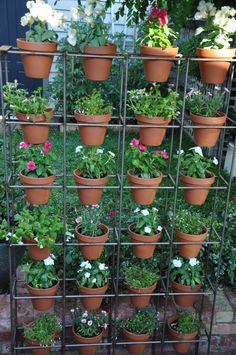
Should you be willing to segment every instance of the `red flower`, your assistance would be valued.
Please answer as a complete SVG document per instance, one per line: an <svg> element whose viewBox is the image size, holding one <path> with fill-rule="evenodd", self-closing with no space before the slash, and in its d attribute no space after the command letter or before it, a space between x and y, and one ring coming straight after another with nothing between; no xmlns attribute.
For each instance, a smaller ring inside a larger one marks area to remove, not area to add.
<svg viewBox="0 0 236 355"><path fill-rule="evenodd" d="M160 14L160 9L157 8L157 7L153 7L155 8L152 8L150 14L148 18L148 21L152 21L154 17L155 18L158 18L159 12Z"/></svg>
<svg viewBox="0 0 236 355"><path fill-rule="evenodd" d="M168 24L168 18L167 11L160 9L156 7L152 8L152 9L148 18L148 21L152 21L156 18L159 22L161 26L162 25Z"/></svg>
<svg viewBox="0 0 236 355"><path fill-rule="evenodd" d="M236 195L233 199L234 202L236 202Z"/></svg>
<svg viewBox="0 0 236 355"><path fill-rule="evenodd" d="M25 149L29 147L30 145L28 142L24 141L23 141L19 143L19 147L20 149L24 148Z"/></svg>
<svg viewBox="0 0 236 355"><path fill-rule="evenodd" d="M52 147L52 144L48 142L45 142L43 149L44 154L45 153L48 153Z"/></svg>
<svg viewBox="0 0 236 355"><path fill-rule="evenodd" d="M114 218L116 214L117 213L113 210L109 211L107 215L111 218Z"/></svg>
<svg viewBox="0 0 236 355"><path fill-rule="evenodd" d="M135 138L133 138L130 144L131 147L134 147L139 145L139 140Z"/></svg>
<svg viewBox="0 0 236 355"><path fill-rule="evenodd" d="M139 150L142 151L146 151L147 149L148 148L144 145L140 144L139 146Z"/></svg>
<svg viewBox="0 0 236 355"><path fill-rule="evenodd" d="M32 171L36 170L36 166L34 162L33 161L29 161L27 164L27 169Z"/></svg>

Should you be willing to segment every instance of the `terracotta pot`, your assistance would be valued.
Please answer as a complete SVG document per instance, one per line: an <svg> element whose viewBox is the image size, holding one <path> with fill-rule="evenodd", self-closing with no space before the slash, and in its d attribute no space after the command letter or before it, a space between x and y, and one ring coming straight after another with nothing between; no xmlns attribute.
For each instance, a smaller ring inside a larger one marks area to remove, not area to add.
<svg viewBox="0 0 236 355"><path fill-rule="evenodd" d="M99 56L95 58L82 58L82 61L86 77L90 80L94 80L101 81L107 80L109 77L110 72L112 64L112 58L99 58L100 55L114 56L116 53L116 49L117 49L116 45L112 44L113 43L109 43L104 46L91 46L89 45L84 48L84 54L93 54Z"/></svg>
<svg viewBox="0 0 236 355"><path fill-rule="evenodd" d="M181 177L182 181L184 187L193 187L192 189L184 189L184 197L186 201L190 204L195 205L201 205L205 202L209 192L209 187L213 184L215 180L215 176L214 175L208 178L194 178L187 176L182 175ZM194 189L194 187L202 187L201 189Z"/></svg>
<svg viewBox="0 0 236 355"><path fill-rule="evenodd" d="M23 131L25 141L26 141L31 144L41 144L45 143L48 139L49 129L49 125L46 125L40 124L40 126L26 125L21 125L21 127ZM52 109L48 108L50 109L45 110L48 111L50 116L47 120L43 113L38 115L30 114L16 113L17 118L22 122L29 122L33 121L38 123L45 122L50 122L48 121L52 119L54 113ZM27 120L27 117L30 117L30 120Z"/></svg>
<svg viewBox="0 0 236 355"><path fill-rule="evenodd" d="M175 231L176 236L178 242L202 242L207 238L208 234L208 230L203 224L202 229L203 233L199 235L187 234L178 230ZM198 257L199 252L202 246L202 244L181 244L183 245L178 245L178 249L181 257L188 258L194 258Z"/></svg>
<svg viewBox="0 0 236 355"><path fill-rule="evenodd" d="M89 297L87 298L81 298L81 301L83 305L86 310L96 310L100 308L103 298L104 297ZM107 284L104 286L99 288L95 288L79 287L79 293L82 295L104 295L106 292L108 288L108 284Z"/></svg>
<svg viewBox="0 0 236 355"><path fill-rule="evenodd" d="M26 188L28 189L24 189L26 197L27 200L29 204L43 205L48 203L51 192L51 188ZM56 177L55 175L50 176L41 178L34 178L23 175L21 171L20 176L20 180L23 186L52 186L54 181L55 181Z"/></svg>
<svg viewBox="0 0 236 355"><path fill-rule="evenodd" d="M145 295L147 296L130 296L131 302L136 308L143 308L149 305L151 296ZM132 288L131 286L127 285L129 293L138 294L142 294L151 293L156 289L157 283L156 281L151 287L147 288Z"/></svg>
<svg viewBox="0 0 236 355"><path fill-rule="evenodd" d="M153 186L153 188L149 189L145 188L145 187L138 189L132 189L131 194L132 192L132 197L133 201L137 204L144 205L151 205L155 197L157 190L157 188L160 184L162 180L163 176L162 173L159 177L155 178L149 178L151 179L145 178L140 178L131 174L130 169L127 174L128 174L128 179L131 183L131 186Z"/></svg>
<svg viewBox="0 0 236 355"><path fill-rule="evenodd" d="M74 341L80 344L88 344L99 343L101 340L103 336L103 330L99 335L92 337L83 337L75 332L74 327L72 327L72 333ZM94 355L96 351L97 346L88 346L84 347L79 347L79 349L78 350L80 355Z"/></svg>
<svg viewBox="0 0 236 355"><path fill-rule="evenodd" d="M51 250L47 247L41 248L37 246L29 246L27 247L30 257L34 260L43 260L49 257L51 253ZM26 240L27 243L31 243L36 244L38 243L34 240Z"/></svg>
<svg viewBox="0 0 236 355"><path fill-rule="evenodd" d="M169 61L165 60L162 61L158 60L152 60L144 59L143 61L145 78L147 81L156 82L166 82L168 79L173 63L173 61ZM140 47L140 52L142 56L157 57L157 58L164 57L175 58L178 52L178 47L169 47L164 49L157 47L150 47L142 45Z"/></svg>
<svg viewBox="0 0 236 355"><path fill-rule="evenodd" d="M90 124L108 124L111 119L112 115L111 113L104 115L96 115L98 116L90 115L84 115L76 112L75 115L75 119L80 123L84 123L88 124L88 126L84 126L78 127L79 133L80 131L80 136L83 143L83 144L91 146L98 146L103 144L107 128L108 127L89 127Z"/></svg>
<svg viewBox="0 0 236 355"><path fill-rule="evenodd" d="M157 146L161 145L165 136L167 128L139 128L139 132L140 138L141 143L148 146ZM156 117L148 118L147 116L143 115L136 115L136 120L137 118L138 125L146 125L146 124L155 126L156 125L160 125L167 126L171 120L171 118L166 119L162 117Z"/></svg>
<svg viewBox="0 0 236 355"><path fill-rule="evenodd" d="M170 336L172 340L193 340L196 338L197 334L197 332L195 332L188 334L183 334L179 333L172 328L171 325L172 323L178 319L178 316L174 316L168 320L168 329ZM175 350L179 353L187 353L190 349L193 344L188 342L184 342L182 343L173 343L173 346Z"/></svg>
<svg viewBox="0 0 236 355"><path fill-rule="evenodd" d="M22 61L24 67L25 75L32 78L48 78L50 71L53 59L53 55L41 55L21 54ZM29 42L22 38L17 39L17 47L21 50L33 52L56 52L57 48L57 44L53 42Z"/></svg>
<svg viewBox="0 0 236 355"><path fill-rule="evenodd" d="M184 308L188 307L192 307L195 302L196 302L198 295L187 295L190 293L196 293L200 291L201 285L201 284L198 285L193 288L192 288L189 286L182 285L174 281L172 281L172 286L173 292L180 293L186 293L186 295L174 295L174 299L176 304Z"/></svg>
<svg viewBox="0 0 236 355"><path fill-rule="evenodd" d="M211 84L222 84L225 80L230 66L230 62L218 61L199 61L200 73L201 79L204 83ZM227 49L213 49L201 48L197 48L197 56L203 58L213 58L217 59L222 58L231 60L235 55L235 48Z"/></svg>
<svg viewBox="0 0 236 355"><path fill-rule="evenodd" d="M135 256L141 259L147 259L152 257L156 246L155 244L148 244L151 243L158 242L161 237L161 232L155 235L151 236L143 236L139 234L136 233L132 230L135 225L135 222L128 227L128 233L130 236L133 243L139 243L141 242L145 244L141 245L132 245Z"/></svg>
<svg viewBox="0 0 236 355"><path fill-rule="evenodd" d="M104 186L107 184L109 176L108 175L102 178L96 179L84 178L78 174L80 174L79 170L74 170L74 178L76 185L81 186L88 186L88 188L86 188L82 189L78 188L78 195L81 202L83 204L89 205L98 204L102 198L103 188L96 188L90 189L89 186Z"/></svg>
<svg viewBox="0 0 236 355"><path fill-rule="evenodd" d="M59 280L55 285L47 289L38 289L34 288L27 284L27 288L31 296L55 296L58 288L59 286ZM32 299L32 303L34 308L39 311L44 311L49 309L53 306L54 302L54 299L44 299L40 298L38 299Z"/></svg>
<svg viewBox="0 0 236 355"><path fill-rule="evenodd" d="M126 339L127 340L133 342L143 342L147 341L151 338L151 334L148 333L144 334L138 334L132 333L124 329L124 335ZM144 352L145 348L145 344L129 344L131 345L127 345L127 348L130 353L135 355L137 354L141 354Z"/></svg>
<svg viewBox="0 0 236 355"><path fill-rule="evenodd" d="M100 236L96 237L87 236L80 233L78 230L81 226L76 227L75 231L77 240L82 243L88 243L92 244L88 246L80 246L80 249L85 260L94 260L98 259L101 255L103 251L104 247L103 245L93 245L93 243L105 243L108 239L109 234L109 230L107 226L103 224L98 225L102 230L104 234Z"/></svg>
<svg viewBox="0 0 236 355"><path fill-rule="evenodd" d="M190 113L190 117L194 126L201 125L205 126L206 128L193 128L194 141L198 146L207 147L211 147L215 146L219 137L221 130L221 128L207 128L208 125L209 126L215 125L218 126L222 126L225 124L227 116L223 113L219 113L219 116L213 117L206 117L198 116L194 114Z"/></svg>
<svg viewBox="0 0 236 355"><path fill-rule="evenodd" d="M50 351L50 348L46 348L44 349L31 349L30 351L32 355L49 355ZM31 340L27 338L25 338L25 342L26 342L28 346L40 346L42 345L38 343ZM33 322L32 323L33 325Z"/></svg>

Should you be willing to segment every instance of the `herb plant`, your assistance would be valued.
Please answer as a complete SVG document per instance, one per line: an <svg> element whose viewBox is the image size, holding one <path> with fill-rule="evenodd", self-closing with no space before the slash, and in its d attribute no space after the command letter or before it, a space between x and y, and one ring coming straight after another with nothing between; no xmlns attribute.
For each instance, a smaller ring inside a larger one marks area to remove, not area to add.
<svg viewBox="0 0 236 355"><path fill-rule="evenodd" d="M8 225L6 220L4 219L3 219L0 225L0 243L3 242L7 241L9 240L8 233Z"/></svg>
<svg viewBox="0 0 236 355"><path fill-rule="evenodd" d="M32 325L28 325L24 326L24 334L25 338L29 339L41 345L45 345L45 346L49 345L53 342L55 334L59 332L61 330L61 326L57 319L55 315L49 314L40 314L34 321Z"/></svg>
<svg viewBox="0 0 236 355"><path fill-rule="evenodd" d="M182 285L189 286L193 288L198 285L201 284L201 279L203 275L203 271L202 266L199 261L195 258L186 259L184 258L178 257L175 259L173 259L171 266L171 271L170 276L171 280L176 282Z"/></svg>
<svg viewBox="0 0 236 355"><path fill-rule="evenodd" d="M135 224L132 230L137 233L144 236L145 235L150 236L154 235L158 233L163 229L160 225L160 218L158 214L158 209L154 207L150 208L141 209L137 207L134 211L133 218Z"/></svg>
<svg viewBox="0 0 236 355"><path fill-rule="evenodd" d="M76 218L76 222L79 223L78 228L79 232L84 235L87 236L96 237L104 234L103 230L99 227L102 222L103 212L99 205L97 204L98 205L87 206L83 209L81 210L80 217Z"/></svg>
<svg viewBox="0 0 236 355"><path fill-rule="evenodd" d="M120 327L121 329L125 329L130 332L132 333L139 334L145 334L147 333L152 334L154 330L158 328L159 324L159 315L154 308L149 307L147 308L141 309L137 311L134 315L127 319L121 320L120 321Z"/></svg>
<svg viewBox="0 0 236 355"><path fill-rule="evenodd" d="M184 233L189 234L198 235L203 233L203 228L204 220L202 216L197 212L191 210L183 209L182 209L177 212L176 217L176 229Z"/></svg>
<svg viewBox="0 0 236 355"><path fill-rule="evenodd" d="M55 272L54 265L54 261L52 257L47 257L49 258L42 260L44 261L33 261L33 260L26 263L23 267L23 272L25 272L25 277L26 283L30 286L34 288L41 289L47 289L53 286L57 283L58 279Z"/></svg>
<svg viewBox="0 0 236 355"><path fill-rule="evenodd" d="M75 332L83 337L93 337L98 335L102 332L103 328L106 329L108 325L108 316L106 311L102 310L99 312L83 310L79 308L75 308L77 309L71 309L72 317L72 321L74 329Z"/></svg>
<svg viewBox="0 0 236 355"><path fill-rule="evenodd" d="M147 268L138 266L139 265L133 265L124 269L124 275L126 283L133 288L138 288L136 289L143 288L148 288L152 286L157 280L159 277L157 274L158 270L155 272L151 271Z"/></svg>
<svg viewBox="0 0 236 355"><path fill-rule="evenodd" d="M94 89L91 95L89 96L85 96L81 98L78 98L75 105L75 111L81 114L88 115L104 115L112 112L112 105L104 100L102 97L102 94L100 90Z"/></svg>
<svg viewBox="0 0 236 355"><path fill-rule="evenodd" d="M99 288L105 286L108 282L108 280L110 276L110 272L108 266L96 260L92 261L83 261L80 265L80 267L77 272L78 273L77 278L77 283L78 287L97 288Z"/></svg>
<svg viewBox="0 0 236 355"><path fill-rule="evenodd" d="M181 334L190 334L199 331L201 326L201 322L195 315L188 313L182 313L179 317L173 324L174 327L177 332Z"/></svg>

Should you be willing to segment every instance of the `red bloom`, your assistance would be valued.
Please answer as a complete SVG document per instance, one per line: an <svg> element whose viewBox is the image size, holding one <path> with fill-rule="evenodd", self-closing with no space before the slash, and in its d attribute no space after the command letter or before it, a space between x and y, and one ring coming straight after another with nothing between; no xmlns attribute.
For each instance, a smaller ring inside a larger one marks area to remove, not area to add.
<svg viewBox="0 0 236 355"><path fill-rule="evenodd" d="M33 161L29 161L27 164L27 169L32 171L36 170L36 166L34 162Z"/></svg>
<svg viewBox="0 0 236 355"><path fill-rule="evenodd" d="M19 147L20 149L24 148L25 149L29 147L30 145L28 142L24 141L23 141L19 143Z"/></svg>
<svg viewBox="0 0 236 355"><path fill-rule="evenodd" d="M52 144L48 142L45 142L43 149L44 154L45 153L48 153L52 147Z"/></svg>
<svg viewBox="0 0 236 355"><path fill-rule="evenodd" d="M152 8L150 14L148 18L148 21L152 21L154 17L155 18L158 18L159 12L160 14L160 9L157 8L157 7L153 7L155 8Z"/></svg>
<svg viewBox="0 0 236 355"><path fill-rule="evenodd" d="M113 210L112 210L108 212L108 216L111 218L114 218L116 214L117 213Z"/></svg>
<svg viewBox="0 0 236 355"><path fill-rule="evenodd" d="M234 202L236 202L236 195L233 199Z"/></svg>
<svg viewBox="0 0 236 355"><path fill-rule="evenodd" d="M139 150L142 151L146 151L147 149L148 148L144 145L140 144L139 146Z"/></svg>
<svg viewBox="0 0 236 355"><path fill-rule="evenodd" d="M163 10L160 10L160 12L158 18L160 25L163 25L168 24L168 18L167 11Z"/></svg>

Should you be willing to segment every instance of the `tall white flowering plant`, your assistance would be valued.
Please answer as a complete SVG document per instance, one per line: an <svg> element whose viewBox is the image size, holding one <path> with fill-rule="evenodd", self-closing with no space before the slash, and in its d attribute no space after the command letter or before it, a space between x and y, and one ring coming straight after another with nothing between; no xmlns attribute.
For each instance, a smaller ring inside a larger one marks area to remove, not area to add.
<svg viewBox="0 0 236 355"><path fill-rule="evenodd" d="M173 258L170 270L170 275L171 281L174 281L182 285L189 286L193 288L197 285L201 284L201 282L203 274L202 270L202 266L199 261L195 258L184 258L178 257L174 259Z"/></svg>
<svg viewBox="0 0 236 355"><path fill-rule="evenodd" d="M80 267L77 272L78 273L77 278L77 284L79 288L83 287L92 288L99 288L105 286L108 282L108 280L110 276L110 272L108 266L96 260L92 261L83 261L80 265Z"/></svg>
<svg viewBox="0 0 236 355"><path fill-rule="evenodd" d="M158 214L158 209L154 207L150 208L141 209L137 207L134 211L133 218L134 224L132 230L138 234L142 235L143 236L151 236L159 233L163 230L160 224L160 218Z"/></svg>

